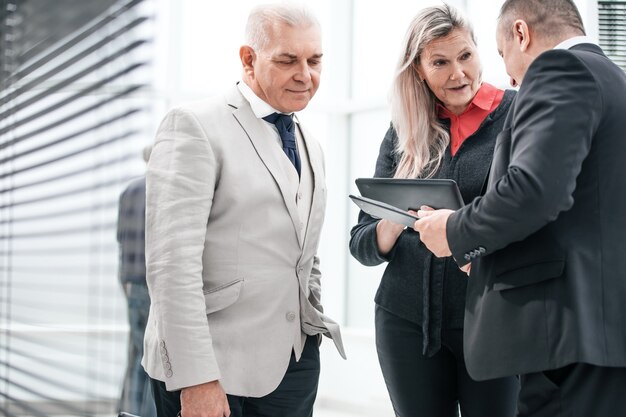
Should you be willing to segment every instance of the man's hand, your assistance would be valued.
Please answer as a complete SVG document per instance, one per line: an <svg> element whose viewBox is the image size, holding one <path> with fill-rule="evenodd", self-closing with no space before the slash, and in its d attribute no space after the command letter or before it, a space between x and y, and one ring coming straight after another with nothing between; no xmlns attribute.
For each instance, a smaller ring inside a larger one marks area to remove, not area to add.
<svg viewBox="0 0 626 417"><path fill-rule="evenodd" d="M230 410L226 394L217 380L202 384L184 388L181 391L181 417L230 417Z"/></svg>
<svg viewBox="0 0 626 417"><path fill-rule="evenodd" d="M414 230L420 233L420 239L433 254L438 257L446 257L452 254L447 241L446 230L447 219L454 211L445 209L435 210L429 207L422 206L418 212L419 219L414 224Z"/></svg>

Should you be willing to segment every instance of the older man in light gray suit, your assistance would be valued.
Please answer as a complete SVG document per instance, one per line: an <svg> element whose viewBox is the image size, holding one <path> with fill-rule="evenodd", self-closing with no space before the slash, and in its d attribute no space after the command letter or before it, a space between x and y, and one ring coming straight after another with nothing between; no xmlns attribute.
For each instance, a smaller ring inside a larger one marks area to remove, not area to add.
<svg viewBox="0 0 626 417"><path fill-rule="evenodd" d="M183 106L169 112L159 127L147 175L146 263L152 305L145 341L144 368L151 375L159 417L174 417L180 410L183 417L262 416L311 416L319 375L319 343L321 334L331 337L344 358L338 325L322 313L318 246L325 208L326 196L322 149L292 114L305 108L319 86L322 54L320 28L316 19L299 5L260 6L251 12L246 30L247 44L240 49L244 80L228 90L225 95ZM296 141L295 148L286 144L288 135Z"/></svg>

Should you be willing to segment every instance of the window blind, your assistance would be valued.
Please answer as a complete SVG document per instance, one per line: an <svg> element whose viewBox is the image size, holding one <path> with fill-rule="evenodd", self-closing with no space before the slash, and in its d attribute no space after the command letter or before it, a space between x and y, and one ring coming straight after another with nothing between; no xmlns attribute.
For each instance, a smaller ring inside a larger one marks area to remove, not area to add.
<svg viewBox="0 0 626 417"><path fill-rule="evenodd" d="M118 399L126 360L127 329L126 306L117 278L118 249L116 239L117 204L120 193L128 181L143 173L142 149L152 134L149 121L150 104L145 92L150 86L151 9L148 0L0 0L0 413L7 416L90 415L114 413Z"/></svg>
<svg viewBox="0 0 626 417"><path fill-rule="evenodd" d="M599 42L607 56L623 69L626 70L626 1L598 1L598 7L599 29Z"/></svg>

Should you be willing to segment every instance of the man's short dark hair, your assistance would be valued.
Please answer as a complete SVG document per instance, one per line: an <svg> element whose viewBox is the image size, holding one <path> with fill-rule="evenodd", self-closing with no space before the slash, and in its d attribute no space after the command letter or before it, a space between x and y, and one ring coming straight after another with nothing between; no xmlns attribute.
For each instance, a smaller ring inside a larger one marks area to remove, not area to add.
<svg viewBox="0 0 626 417"><path fill-rule="evenodd" d="M574 31L584 35L585 31L581 16L573 0L506 0L500 10L500 14L498 20L503 27L510 26L514 20L521 19L525 21L532 30L540 36L550 38L557 38L565 32ZM512 33L507 32L507 36L512 36Z"/></svg>

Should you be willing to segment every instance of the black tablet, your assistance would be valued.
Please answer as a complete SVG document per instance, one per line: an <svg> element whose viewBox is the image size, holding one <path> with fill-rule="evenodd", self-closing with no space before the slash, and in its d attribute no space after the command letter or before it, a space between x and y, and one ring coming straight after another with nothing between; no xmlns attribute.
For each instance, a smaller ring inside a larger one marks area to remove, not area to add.
<svg viewBox="0 0 626 417"><path fill-rule="evenodd" d="M362 196L374 200L380 201L403 210L418 210L420 206L425 205L437 209L449 209L456 210L462 207L464 203L456 182L449 179L402 179L380 178L358 178L355 182Z"/></svg>
<svg viewBox="0 0 626 417"><path fill-rule="evenodd" d="M349 195L353 202L362 210L373 217L387 219L396 223L412 228L418 217L382 202L359 196Z"/></svg>

